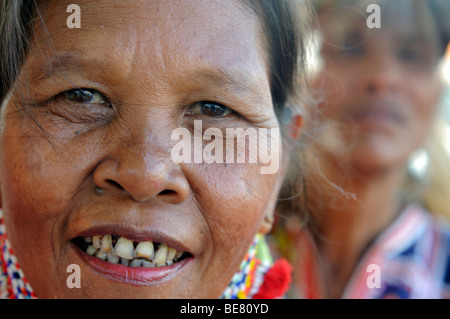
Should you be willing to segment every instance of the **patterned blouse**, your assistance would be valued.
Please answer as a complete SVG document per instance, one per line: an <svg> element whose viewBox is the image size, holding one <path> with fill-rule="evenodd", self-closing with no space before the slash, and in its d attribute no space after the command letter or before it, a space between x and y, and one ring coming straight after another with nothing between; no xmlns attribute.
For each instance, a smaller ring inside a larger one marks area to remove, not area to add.
<svg viewBox="0 0 450 319"><path fill-rule="evenodd" d="M450 227L448 223L433 216L419 206L411 205L406 208L389 227L379 235L365 252L355 269L343 293L342 298L347 299L387 299L391 298L408 299L450 299ZM317 271L317 253L310 237L306 235L301 240L300 244L303 248L299 257L301 261L297 270L300 277L297 281L301 283L297 288L297 297L306 298L321 298L323 289L320 285L320 278Z"/></svg>

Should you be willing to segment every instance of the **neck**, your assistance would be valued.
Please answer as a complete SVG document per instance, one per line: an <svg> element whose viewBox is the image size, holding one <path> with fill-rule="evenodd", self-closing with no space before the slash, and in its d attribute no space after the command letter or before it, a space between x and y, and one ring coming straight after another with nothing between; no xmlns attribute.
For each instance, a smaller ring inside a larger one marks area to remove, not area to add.
<svg viewBox="0 0 450 319"><path fill-rule="evenodd" d="M323 213L318 231L320 235L317 239L318 248L325 262L325 271L328 281L333 284L328 290L331 298L340 298L362 254L372 240L394 220L400 209L397 194L403 175L401 170L392 170L374 174L367 174L363 177L354 174L343 186L343 190L355 196L341 196L332 207L328 207Z"/></svg>

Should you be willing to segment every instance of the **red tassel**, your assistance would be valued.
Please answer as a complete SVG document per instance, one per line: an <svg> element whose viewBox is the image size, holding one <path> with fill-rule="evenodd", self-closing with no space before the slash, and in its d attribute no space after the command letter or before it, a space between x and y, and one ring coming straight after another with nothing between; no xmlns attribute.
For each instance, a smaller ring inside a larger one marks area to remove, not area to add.
<svg viewBox="0 0 450 319"><path fill-rule="evenodd" d="M274 265L268 270L264 276L264 281L259 290L253 297L253 299L273 299L282 297L288 289L291 282L291 274L292 268L290 264L285 259L281 259L276 261Z"/></svg>

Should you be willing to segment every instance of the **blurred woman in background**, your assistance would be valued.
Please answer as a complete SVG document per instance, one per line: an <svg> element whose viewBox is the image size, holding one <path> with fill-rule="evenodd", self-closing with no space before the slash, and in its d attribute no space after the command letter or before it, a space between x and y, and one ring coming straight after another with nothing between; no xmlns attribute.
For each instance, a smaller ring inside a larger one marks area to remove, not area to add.
<svg viewBox="0 0 450 319"><path fill-rule="evenodd" d="M330 128L315 145L316 154L305 159L310 168L316 167L316 176L312 176L302 184L308 190L306 204L311 216L308 231L294 231L297 259L295 297L318 298L450 298L450 277L449 266L450 234L443 217L448 214L449 205L444 205L450 191L444 178L448 172L442 145L430 136L434 129L442 87L438 67L449 40L449 3L442 1L363 1L339 0L335 1L315 1L318 14L321 64L313 81L313 88L324 97L319 103L320 117ZM406 169L415 151L428 147L428 176L413 177ZM380 7L381 29L368 29L366 7L374 2Z"/></svg>

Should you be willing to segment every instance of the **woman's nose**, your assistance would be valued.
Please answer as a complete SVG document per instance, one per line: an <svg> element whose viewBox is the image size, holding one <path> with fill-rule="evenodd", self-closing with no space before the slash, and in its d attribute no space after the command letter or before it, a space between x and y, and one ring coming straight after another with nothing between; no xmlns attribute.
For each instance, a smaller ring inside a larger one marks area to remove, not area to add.
<svg viewBox="0 0 450 319"><path fill-rule="evenodd" d="M93 176L95 185L99 188L103 189L105 193L125 194L133 200L137 202L145 202L152 198L159 198L171 203L179 203L183 201L187 198L189 191L189 184L179 165L172 161L170 155L170 150L165 150L161 147L147 141L147 142L124 143L118 146L95 168Z"/></svg>
<svg viewBox="0 0 450 319"><path fill-rule="evenodd" d="M405 80L402 76L401 69L394 59L388 56L388 54L384 55L381 51L380 55L373 57L370 59L366 60L366 66L360 79L359 85L361 90L366 94L375 95L389 93L395 93L400 90Z"/></svg>

